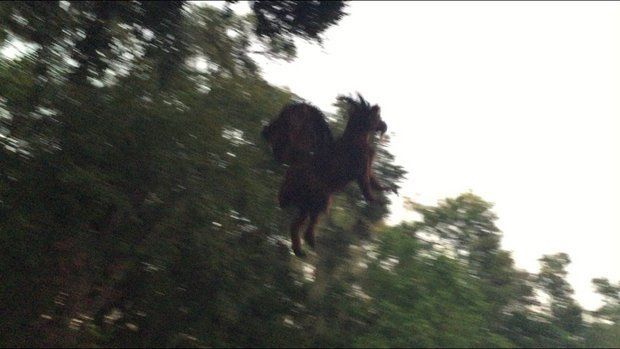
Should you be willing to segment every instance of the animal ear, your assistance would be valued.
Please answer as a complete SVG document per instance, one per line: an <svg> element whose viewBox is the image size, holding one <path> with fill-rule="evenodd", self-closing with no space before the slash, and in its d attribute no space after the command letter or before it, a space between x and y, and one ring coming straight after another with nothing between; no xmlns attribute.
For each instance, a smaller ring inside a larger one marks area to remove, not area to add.
<svg viewBox="0 0 620 349"><path fill-rule="evenodd" d="M365 100L359 92L357 92L358 100L360 100L356 103L360 106L360 108L364 110L368 110L370 108L370 104Z"/></svg>
<svg viewBox="0 0 620 349"><path fill-rule="evenodd" d="M351 105L355 104L355 101L350 97L342 95L339 95L337 98L338 101L343 102L349 105Z"/></svg>
<svg viewBox="0 0 620 349"><path fill-rule="evenodd" d="M345 104L348 111L353 111L356 106L356 101L354 100L350 97L342 95L341 95L337 97L337 100Z"/></svg>

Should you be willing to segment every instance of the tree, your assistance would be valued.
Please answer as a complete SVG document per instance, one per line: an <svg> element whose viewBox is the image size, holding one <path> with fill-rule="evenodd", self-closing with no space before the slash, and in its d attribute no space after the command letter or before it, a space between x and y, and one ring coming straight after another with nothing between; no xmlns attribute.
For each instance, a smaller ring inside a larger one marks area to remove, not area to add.
<svg viewBox="0 0 620 349"><path fill-rule="evenodd" d="M51 1L44 4L28 1L16 3L4 3L0 9L0 19L5 25L0 36L3 41L11 37L34 44L38 47L36 53L40 75L44 76L58 56L69 55L74 61L75 66L72 70L72 79L82 81L89 77L102 79L105 72L117 62L123 62L128 54L152 59L159 76L161 86L165 86L183 61L195 53L195 48L201 46L200 41L205 40L209 42L209 37L192 37L187 28L187 17L198 10L185 1L86 2L78 1ZM294 38L299 37L307 39L320 40L320 35L329 27L336 24L344 15L344 1L281 2L255 1L251 5L256 19L252 30L269 48L268 53L294 56ZM228 10L221 14L224 19L234 17Z"/></svg>
<svg viewBox="0 0 620 349"><path fill-rule="evenodd" d="M504 314L514 311L522 311L525 307L536 303L533 297L533 290L527 279L527 273L515 269L513 260L509 252L502 250L500 246L501 232L494 223L497 217L492 211L492 205L472 193L465 193L453 199L449 198L443 201L437 207L430 207L412 203L412 207L422 216L421 221L415 223L414 228L416 235L423 239L428 239L441 254L446 249L457 258L466 261L470 274L480 279L483 285L482 290L487 300L492 304L491 315L495 320L494 324L501 327Z"/></svg>
<svg viewBox="0 0 620 349"><path fill-rule="evenodd" d="M585 344L589 347L616 347L620 346L620 284L614 285L606 278L596 278L591 281L595 287L597 292L603 297L603 305L597 310L593 314L596 320L587 330L585 336Z"/></svg>
<svg viewBox="0 0 620 349"><path fill-rule="evenodd" d="M538 277L538 282L543 290L550 296L550 308L553 322L559 327L568 333L574 336L580 335L583 328L582 309L574 300L572 296L574 292L571 286L566 280L567 273L566 268L570 262L570 258L565 252L552 255L545 255L540 259L541 267Z"/></svg>
<svg viewBox="0 0 620 349"><path fill-rule="evenodd" d="M385 229L378 237L376 248L369 249L365 261L367 265L367 273L361 278L360 287L353 296L355 306L349 306L358 320L355 324L356 332L353 341L355 347L503 347L510 346L510 342L501 336L491 331L492 326L488 314L490 304L485 299L478 282L460 265L459 261L442 254L433 255L425 243L415 238L415 228L410 225L403 225L393 228Z"/></svg>
<svg viewBox="0 0 620 349"><path fill-rule="evenodd" d="M620 283L616 285L611 284L607 278L596 278L591 281L595 287L597 292L603 297L604 304L596 313L596 315L606 320L614 322L620 322Z"/></svg>
<svg viewBox="0 0 620 349"><path fill-rule="evenodd" d="M36 4L28 3L2 4L3 34L35 43L36 51L14 60L0 60L1 133L0 223L2 286L0 297L5 318L0 325L1 343L8 346L181 345L234 346L290 344L287 340L300 331L281 322L284 316L293 312L302 295L295 271L289 268L290 257L278 242L280 230L274 223L282 220L270 193L282 169L271 163L259 138L260 128L293 96L262 81L249 55L248 20L209 6L187 10L178 3L61 3ZM166 50L207 58L208 69L204 70L183 62ZM166 73L166 62L179 65ZM164 87L162 73L170 75Z"/></svg>

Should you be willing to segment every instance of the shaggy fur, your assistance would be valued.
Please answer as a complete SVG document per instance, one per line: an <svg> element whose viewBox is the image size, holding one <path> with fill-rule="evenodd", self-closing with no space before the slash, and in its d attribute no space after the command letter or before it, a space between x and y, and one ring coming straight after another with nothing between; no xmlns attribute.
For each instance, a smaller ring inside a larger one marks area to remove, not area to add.
<svg viewBox="0 0 620 349"><path fill-rule="evenodd" d="M351 181L357 182L365 199L369 202L375 200L371 190L386 190L377 181L371 171L374 151L370 146L370 136L372 132L386 132L387 126L380 118L380 110L377 105L371 106L358 94L358 100L347 97L338 97L340 101L345 102L348 108L348 120L345 130L339 139L334 140L328 125L322 112L313 106L303 103L286 106L281 112L276 120L264 128L262 134L271 146L276 160L289 165L284 181L279 192L279 203L282 208L295 207L300 211L292 223L290 229L293 250L298 257L302 255L299 229L309 217L309 222L304 234L304 241L313 248L315 244L314 231L320 215L328 209L332 194L343 189Z"/></svg>

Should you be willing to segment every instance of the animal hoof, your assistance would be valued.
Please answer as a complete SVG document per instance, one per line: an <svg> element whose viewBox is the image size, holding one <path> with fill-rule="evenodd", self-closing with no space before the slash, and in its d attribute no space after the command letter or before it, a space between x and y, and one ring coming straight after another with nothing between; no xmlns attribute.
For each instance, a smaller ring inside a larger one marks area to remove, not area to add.
<svg viewBox="0 0 620 349"><path fill-rule="evenodd" d="M300 258L301 258L305 257L305 253L299 248L293 248L293 251L296 256Z"/></svg>
<svg viewBox="0 0 620 349"><path fill-rule="evenodd" d="M304 240L308 246L310 246L314 251L314 246L316 245L314 241L314 235L310 233L311 234L306 233L305 235L304 233Z"/></svg>
<svg viewBox="0 0 620 349"><path fill-rule="evenodd" d="M313 249L315 249L315 241L314 237L308 236L304 236L304 239L307 245Z"/></svg>

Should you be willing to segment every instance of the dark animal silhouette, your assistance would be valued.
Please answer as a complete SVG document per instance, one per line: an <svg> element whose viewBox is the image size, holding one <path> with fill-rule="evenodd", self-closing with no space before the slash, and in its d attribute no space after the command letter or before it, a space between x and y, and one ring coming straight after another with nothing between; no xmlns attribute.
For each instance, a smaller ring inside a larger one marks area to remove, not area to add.
<svg viewBox="0 0 620 349"><path fill-rule="evenodd" d="M294 104L284 107L277 119L263 129L262 134L272 148L276 160L289 166L278 196L280 207L295 207L300 211L290 227L293 252L299 256L303 256L299 232L300 228L309 217L309 222L304 234L304 241L314 249L314 231L320 214L326 211L329 206L332 194L343 189L351 181L357 182L365 199L370 202L375 200L371 190L386 190L376 179L370 170L375 153L370 144L370 137L373 132L386 133L387 126L380 116L380 108L376 105L372 106L359 95L358 100L340 95L339 100L346 103L348 110L348 120L345 130L339 139L334 140L323 113L315 107L305 103Z"/></svg>

